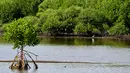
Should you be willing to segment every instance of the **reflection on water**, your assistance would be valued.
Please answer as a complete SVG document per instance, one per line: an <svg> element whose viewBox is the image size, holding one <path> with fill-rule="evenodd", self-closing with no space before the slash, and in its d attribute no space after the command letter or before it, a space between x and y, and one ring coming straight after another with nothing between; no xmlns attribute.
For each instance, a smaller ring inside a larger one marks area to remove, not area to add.
<svg viewBox="0 0 130 73"><path fill-rule="evenodd" d="M55 37L44 37L42 38L38 38L41 40L41 44L42 44L46 45L44 44L48 45L46 44L51 45L72 45L76 46L85 45L94 45L92 46L99 45L113 46L118 47L129 47L130 43L130 40L123 40L119 39L105 38L85 38L81 37L83 38L73 37L69 37L65 38L57 37L53 38ZM2 37L0 37L0 43L3 44L8 44L10 43L5 41L5 39L4 41Z"/></svg>
<svg viewBox="0 0 130 73"><path fill-rule="evenodd" d="M42 39L41 44L45 44L58 45L76 45L74 46L79 45L106 45L110 46L123 47L129 47L130 43L130 41L128 40L113 39L98 38L93 39L95 38L75 38L77 37L73 38L49 38L45 37L47 38L42 38L41 41Z"/></svg>
<svg viewBox="0 0 130 73"><path fill-rule="evenodd" d="M129 45L130 45L129 41L119 40L106 39L100 38L102 39L80 38L40 38L41 40L41 44L34 47L25 47L26 50L33 52L39 55L38 60L53 61L65 61L84 62L90 62L88 63L38 63L39 69L34 71L33 69L32 69L28 71L18 71L16 70L12 71L7 67L9 67L11 63L0 63L0 73L129 73L130 71L130 50ZM13 59L16 54L17 50L13 50L11 49L13 45L10 43L5 42L5 41L0 38L0 59L2 60L6 60ZM34 64L29 64L32 65Z"/></svg>

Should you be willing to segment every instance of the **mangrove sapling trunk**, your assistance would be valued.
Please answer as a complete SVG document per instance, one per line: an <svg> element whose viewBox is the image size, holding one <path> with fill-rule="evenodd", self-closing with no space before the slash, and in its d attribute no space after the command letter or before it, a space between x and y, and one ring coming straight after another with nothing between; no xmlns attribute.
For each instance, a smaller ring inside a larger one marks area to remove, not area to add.
<svg viewBox="0 0 130 73"><path fill-rule="evenodd" d="M19 69L24 69L25 64L24 63L24 55L23 50L23 46L22 44L21 48L20 61L20 65L22 66L19 66Z"/></svg>

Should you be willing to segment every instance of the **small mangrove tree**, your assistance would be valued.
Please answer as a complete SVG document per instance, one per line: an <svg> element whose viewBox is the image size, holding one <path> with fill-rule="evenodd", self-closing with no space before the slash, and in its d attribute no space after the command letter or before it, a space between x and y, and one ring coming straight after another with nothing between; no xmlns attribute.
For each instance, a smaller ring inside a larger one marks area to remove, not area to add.
<svg viewBox="0 0 130 73"><path fill-rule="evenodd" d="M27 51L23 49L27 46L34 46L38 44L39 44L39 39L37 38L37 34L39 22L38 18L31 16L27 16L29 17L21 18L17 20L12 21L11 23L4 26L4 39L8 41L8 42L12 42L14 46L13 45L13 49L19 49L20 51L16 56L14 60L15 62L15 60L17 56L18 60L16 64L15 65L13 61L12 65L9 67L12 69L21 69L21 70L25 69L29 69L30 67L28 63L27 62L26 55L28 55L32 60L36 67L37 70L38 67L35 62Z"/></svg>

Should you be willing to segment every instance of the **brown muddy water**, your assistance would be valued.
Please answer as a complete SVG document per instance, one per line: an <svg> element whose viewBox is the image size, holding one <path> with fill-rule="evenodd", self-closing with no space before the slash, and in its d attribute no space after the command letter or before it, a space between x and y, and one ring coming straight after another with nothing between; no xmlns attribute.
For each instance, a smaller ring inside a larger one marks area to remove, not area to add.
<svg viewBox="0 0 130 73"><path fill-rule="evenodd" d="M0 73L130 73L130 43L128 40L126 41L118 39L119 40L105 39L96 39L78 38L42 38L41 44L34 47L25 47L25 49L39 55L37 60L51 61L72 62L81 62L79 63L37 63L39 67L39 69L37 70L33 70L33 68L28 71L17 71L15 70L13 71L8 68L11 63L9 62L5 62L7 63L1 62L0 65ZM11 60L13 59L17 52L17 50L15 50L11 49L13 45L4 41L1 38L0 45L0 60ZM32 65L34 64L30 63L31 66L34 66ZM84 62L88 62L89 63L84 63ZM35 60L35 57L34 58Z"/></svg>

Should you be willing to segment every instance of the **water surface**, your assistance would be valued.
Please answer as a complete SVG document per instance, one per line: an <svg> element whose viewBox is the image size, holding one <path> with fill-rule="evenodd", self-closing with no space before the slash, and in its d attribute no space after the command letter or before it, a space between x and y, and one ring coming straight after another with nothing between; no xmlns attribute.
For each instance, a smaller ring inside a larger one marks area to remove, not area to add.
<svg viewBox="0 0 130 73"><path fill-rule="evenodd" d="M38 45L34 47L25 47L25 49L39 55L38 60L53 61L62 61L81 62L90 62L88 63L38 63L39 68L36 72L32 69L27 72L24 72L12 71L7 67L12 63L0 63L0 73L129 73L130 71L130 50L129 45L130 45L129 41L119 40L121 39L116 40L106 39L96 39L78 38L42 38L41 44ZM2 41L0 45L0 59L3 60L8 60L13 59L17 52L17 50L13 50L11 49L13 45L10 43L0 40ZM33 57L34 59L36 58L34 57ZM30 65L32 65L31 63Z"/></svg>

